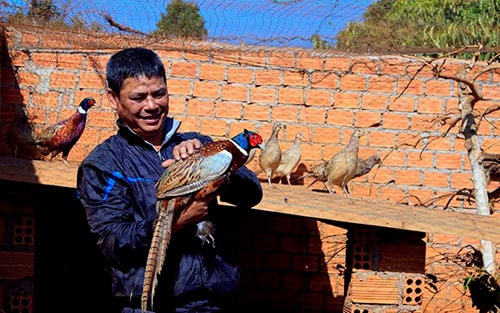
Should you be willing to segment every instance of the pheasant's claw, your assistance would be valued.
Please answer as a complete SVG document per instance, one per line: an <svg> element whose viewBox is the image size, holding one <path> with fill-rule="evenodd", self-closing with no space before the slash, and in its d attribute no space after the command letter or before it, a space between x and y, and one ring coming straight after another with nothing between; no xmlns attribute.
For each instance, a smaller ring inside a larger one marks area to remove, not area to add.
<svg viewBox="0 0 500 313"><path fill-rule="evenodd" d="M215 248L215 226L212 222L208 221L203 221L199 223L198 222L197 227L196 236L201 240L202 246L208 245L212 247L213 248Z"/></svg>

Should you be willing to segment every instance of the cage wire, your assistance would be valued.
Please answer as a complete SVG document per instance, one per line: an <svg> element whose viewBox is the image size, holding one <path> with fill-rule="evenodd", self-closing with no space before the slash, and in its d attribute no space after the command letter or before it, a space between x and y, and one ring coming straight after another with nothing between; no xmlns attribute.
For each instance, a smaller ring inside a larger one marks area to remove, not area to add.
<svg viewBox="0 0 500 313"><path fill-rule="evenodd" d="M286 47L313 48L312 39L313 35L319 35L322 40L333 46L337 35L350 21L361 21L363 12L374 0L234 0L185 0L196 4L203 19L208 33L207 41L244 45L251 45L275 47ZM166 9L170 1L162 0L146 0L142 1L130 0L74 0L70 1L62 0L53 0L52 4L57 8L65 24L71 25L76 17L88 27L98 25L99 31L107 33L131 32L141 35L151 34L155 30L162 14L166 14ZM0 2L0 19L5 22L8 17L17 12L27 13L31 0L9 0ZM117 24L113 26L109 21L109 18ZM121 30L116 25L122 26Z"/></svg>

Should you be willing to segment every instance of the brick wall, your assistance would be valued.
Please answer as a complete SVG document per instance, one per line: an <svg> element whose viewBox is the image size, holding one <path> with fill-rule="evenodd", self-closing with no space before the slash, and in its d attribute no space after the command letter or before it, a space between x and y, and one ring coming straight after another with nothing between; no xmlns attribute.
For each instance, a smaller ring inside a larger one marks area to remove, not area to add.
<svg viewBox="0 0 500 313"><path fill-rule="evenodd" d="M452 127L447 135L439 137L449 126L435 123L435 119L449 113L452 119L458 117L457 84L450 80L436 79L418 61L398 56L368 56L344 55L297 50L261 49L193 43L139 41L133 37L107 38L97 35L83 39L74 34L5 27L2 42L0 155L11 154L3 138L19 107L24 105L38 130L72 114L82 97L93 96L99 104L89 110L87 129L69 155L69 161L78 162L95 146L115 132L115 114L109 107L104 94L105 65L111 54L121 47L139 45L150 47L159 53L166 67L171 104L170 114L183 122L180 130L198 131L216 138L231 136L246 128L258 131L266 138L271 134L271 121L278 121L286 125L278 137L283 148L289 147L298 131L305 135L302 143L303 157L293 179L320 160L328 159L347 143L354 127L366 129L368 134L360 139L360 157L379 154L384 164L350 184L351 196L384 199L414 205L433 203L441 207L448 202L450 193L460 189L472 187L470 168L462 137L457 135L459 125ZM307 219L256 213L260 219L250 225L253 235L247 251L254 251L245 257L248 276L243 281L248 288L245 298L248 303L281 303L276 309L290 309L290 297L297 300L293 303L297 308L341 308L344 301L344 272L339 269L357 255L333 254L346 244L347 226L335 226ZM469 311L471 304L467 294L457 294L462 288L459 273L449 278L452 261L442 256L457 252L468 244L478 246L478 242L428 233L423 239L426 245L426 262L421 274L445 275L439 292L425 294L419 305L438 311L453 305ZM475 106L480 113L490 106L500 105L500 74L499 70L486 72L476 82L485 98ZM498 110L481 123L478 130L484 150L499 154L500 115ZM450 200L451 207L473 213L474 204L461 195ZM358 306L353 298L352 312L385 312L384 307ZM446 61L445 73L453 74L462 65L457 61ZM404 290L406 278L404 270L395 273L399 290ZM399 301L387 303L387 312L413 304ZM377 284L354 284L359 277L354 276L353 286L376 290ZM303 241L310 236L316 237L315 244L323 247L310 251L311 242ZM323 296L312 301L307 296L315 292ZM258 171L257 157L248 166ZM500 186L497 181L487 186L490 191ZM394 250L384 250L386 255L392 255ZM371 251L380 251L373 243Z"/></svg>

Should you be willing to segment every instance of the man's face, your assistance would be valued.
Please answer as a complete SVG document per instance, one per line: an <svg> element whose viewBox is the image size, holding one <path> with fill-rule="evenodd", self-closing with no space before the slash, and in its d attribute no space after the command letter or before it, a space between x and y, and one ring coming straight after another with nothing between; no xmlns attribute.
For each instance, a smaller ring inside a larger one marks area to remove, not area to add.
<svg viewBox="0 0 500 313"><path fill-rule="evenodd" d="M138 78L132 77L124 80L119 96L115 94L110 90L108 90L108 99L112 108L116 110L121 121L144 139L154 144L160 144L163 136L163 126L169 110L169 98L166 84L161 77L156 77L148 78L142 75Z"/></svg>

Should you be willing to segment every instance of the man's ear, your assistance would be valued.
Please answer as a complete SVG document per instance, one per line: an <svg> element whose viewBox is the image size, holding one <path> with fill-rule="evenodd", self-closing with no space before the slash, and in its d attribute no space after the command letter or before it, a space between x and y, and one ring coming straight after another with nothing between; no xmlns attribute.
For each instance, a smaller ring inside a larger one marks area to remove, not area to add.
<svg viewBox="0 0 500 313"><path fill-rule="evenodd" d="M117 95L110 89L107 90L107 95L108 101L110 105L111 108L115 110L117 109L119 100Z"/></svg>

